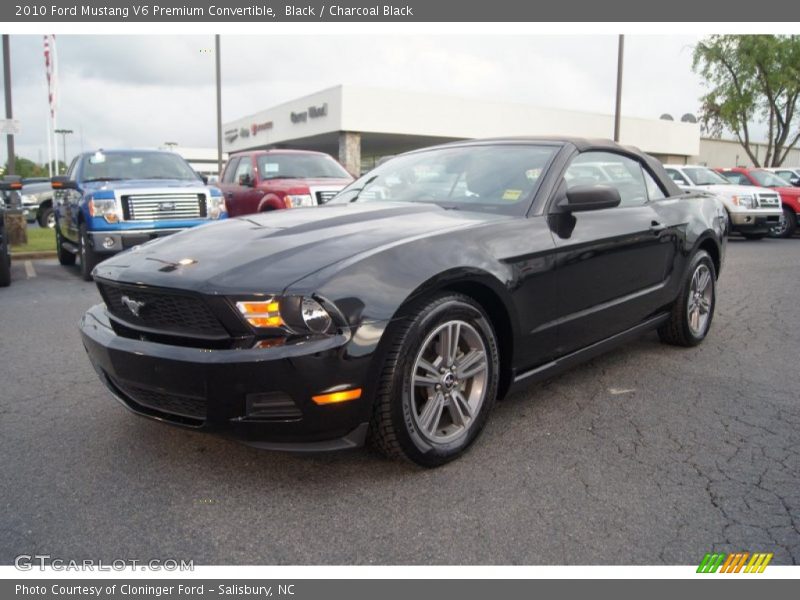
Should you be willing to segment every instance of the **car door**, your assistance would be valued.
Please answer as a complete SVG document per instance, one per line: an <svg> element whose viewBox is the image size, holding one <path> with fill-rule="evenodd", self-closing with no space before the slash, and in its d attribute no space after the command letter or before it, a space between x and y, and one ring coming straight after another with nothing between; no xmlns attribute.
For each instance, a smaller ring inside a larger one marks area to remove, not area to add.
<svg viewBox="0 0 800 600"><path fill-rule="evenodd" d="M57 217L57 225L62 236L67 240L77 243L78 239L78 219L82 195L81 191L69 189L62 189L54 192L53 197L53 207ZM74 181L78 178L80 162L80 157L76 157L71 163L66 174L69 179Z"/></svg>
<svg viewBox="0 0 800 600"><path fill-rule="evenodd" d="M234 177L240 157L235 156L229 159L222 174L218 185L224 195L226 204L227 211L230 216L236 216L235 209L235 186L233 185Z"/></svg>
<svg viewBox="0 0 800 600"><path fill-rule="evenodd" d="M657 211L650 201L665 198L664 192L644 165L630 156L604 151L588 151L575 156L566 171L564 180L549 208L551 226L556 247L558 343L559 354L566 354L619 333L643 321L665 302L667 281L678 245L678 232L676 224L663 222L663 211ZM599 184L615 187L620 193L621 203L617 207L565 214L553 211L561 195L565 196L572 187ZM594 182L570 176L570 169L576 171L586 164L599 164L608 176L608 181Z"/></svg>
<svg viewBox="0 0 800 600"><path fill-rule="evenodd" d="M228 188L226 192L226 203L229 208L229 216L236 216L258 212L258 205L263 193L256 185L254 158L252 155L245 155L240 157L238 163L231 168L232 172L231 179L227 184ZM228 175L227 168L224 175Z"/></svg>

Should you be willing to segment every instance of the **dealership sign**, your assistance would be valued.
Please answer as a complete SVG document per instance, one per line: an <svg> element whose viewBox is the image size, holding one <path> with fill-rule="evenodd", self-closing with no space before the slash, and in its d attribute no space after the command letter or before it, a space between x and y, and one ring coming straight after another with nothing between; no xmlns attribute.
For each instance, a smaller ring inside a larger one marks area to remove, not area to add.
<svg viewBox="0 0 800 600"><path fill-rule="evenodd" d="M306 111L298 112L291 112L291 119L292 123L303 123L307 122L309 118L318 118L327 116L328 112L328 106L326 102L320 106L310 106Z"/></svg>

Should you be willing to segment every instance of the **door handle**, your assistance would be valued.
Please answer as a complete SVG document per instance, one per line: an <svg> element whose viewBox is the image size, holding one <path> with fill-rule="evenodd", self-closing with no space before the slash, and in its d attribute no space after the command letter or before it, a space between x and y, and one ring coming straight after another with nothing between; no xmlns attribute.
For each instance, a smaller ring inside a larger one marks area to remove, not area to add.
<svg viewBox="0 0 800 600"><path fill-rule="evenodd" d="M663 231L667 229L667 225L662 224L656 221L651 221L650 230L655 234L661 233Z"/></svg>

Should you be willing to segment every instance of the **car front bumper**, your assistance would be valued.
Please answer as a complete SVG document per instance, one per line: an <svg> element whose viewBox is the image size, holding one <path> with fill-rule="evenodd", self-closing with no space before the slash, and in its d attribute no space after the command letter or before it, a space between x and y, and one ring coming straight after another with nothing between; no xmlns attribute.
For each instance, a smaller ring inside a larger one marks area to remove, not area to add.
<svg viewBox="0 0 800 600"><path fill-rule="evenodd" d="M196 430L218 433L262 448L299 451L329 450L351 448L363 444L371 411L366 381L371 355L350 355L347 349L354 340L351 334L336 335L300 343L264 348L211 350L143 341L118 335L112 327L103 305L97 305L85 313L80 326L83 343L91 362L104 384L127 408L140 415ZM364 388L361 399L318 406L311 396L352 388Z"/></svg>
<svg viewBox="0 0 800 600"><path fill-rule="evenodd" d="M95 231L89 232L93 249L96 253L106 253L110 254L119 252L144 243L153 239L173 234L181 231L185 228L165 228L159 229L155 228L153 229L129 230L107 231Z"/></svg>
<svg viewBox="0 0 800 600"><path fill-rule="evenodd" d="M730 212L730 216L731 230L736 232L745 233L768 233L771 228L778 225L783 214L781 209L766 211L746 211Z"/></svg>

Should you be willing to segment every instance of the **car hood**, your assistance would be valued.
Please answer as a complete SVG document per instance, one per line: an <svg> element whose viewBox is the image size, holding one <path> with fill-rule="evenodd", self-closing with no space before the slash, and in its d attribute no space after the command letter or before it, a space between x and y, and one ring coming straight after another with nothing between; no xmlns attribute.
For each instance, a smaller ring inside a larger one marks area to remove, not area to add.
<svg viewBox="0 0 800 600"><path fill-rule="evenodd" d="M280 293L296 281L344 259L428 236L461 228L469 228L510 217L448 209L429 204L376 202L293 209L251 215L193 228L169 237L157 239L103 261L94 273L97 277L128 283L187 289L213 294L260 293Z"/></svg>
<svg viewBox="0 0 800 600"><path fill-rule="evenodd" d="M201 180L152 179L127 179L123 180L88 182L82 182L81 187L87 191L114 190L136 189L149 188L190 188L207 187Z"/></svg>
<svg viewBox="0 0 800 600"><path fill-rule="evenodd" d="M688 186L683 189L704 190L714 194L729 197L736 195L752 195L755 193L773 193L769 188L753 186L748 186L733 184L711 184L713 185Z"/></svg>

